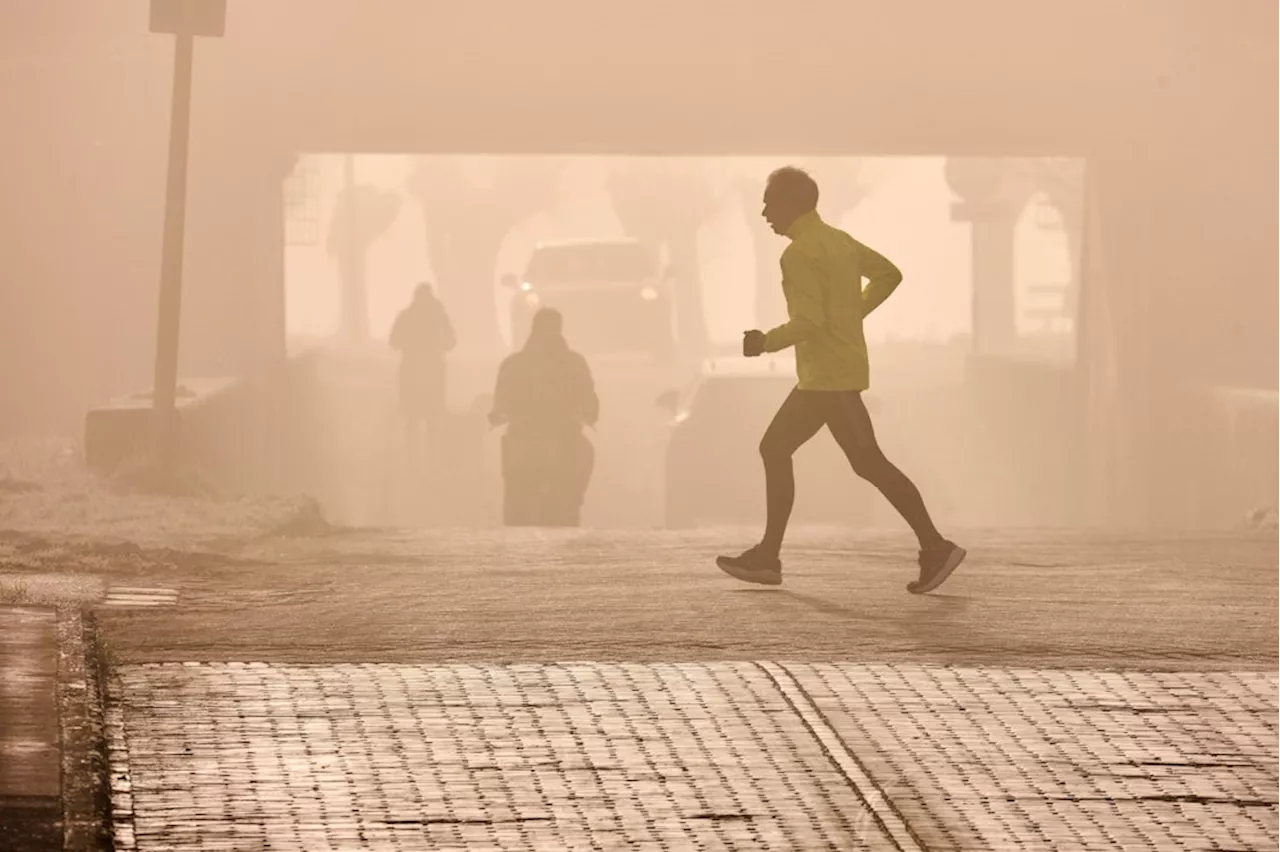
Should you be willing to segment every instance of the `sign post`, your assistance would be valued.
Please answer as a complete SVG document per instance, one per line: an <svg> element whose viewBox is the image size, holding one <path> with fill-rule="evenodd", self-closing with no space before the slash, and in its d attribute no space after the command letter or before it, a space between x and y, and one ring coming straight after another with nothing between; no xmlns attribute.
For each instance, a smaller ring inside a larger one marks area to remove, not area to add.
<svg viewBox="0 0 1280 852"><path fill-rule="evenodd" d="M194 40L195 35L221 37L225 27L225 0L151 0L150 31L160 33L172 33L175 37L173 81L161 268L153 406L156 460L161 470L171 473L178 459L179 445L176 394L184 246L191 89Z"/></svg>

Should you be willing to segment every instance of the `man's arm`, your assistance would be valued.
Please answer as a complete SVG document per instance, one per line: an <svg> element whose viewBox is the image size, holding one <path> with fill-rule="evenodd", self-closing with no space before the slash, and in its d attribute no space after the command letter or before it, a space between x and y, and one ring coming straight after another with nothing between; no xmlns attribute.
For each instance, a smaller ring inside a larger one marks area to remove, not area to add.
<svg viewBox="0 0 1280 852"><path fill-rule="evenodd" d="M781 262L784 295L786 300L790 319L785 323L767 332L765 339L765 352L775 352L809 339L826 325L822 276L813 262L799 251L790 246L782 255Z"/></svg>
<svg viewBox="0 0 1280 852"><path fill-rule="evenodd" d="M903 277L902 273L895 265L882 255L861 243L857 243L861 274L870 280L862 292L863 316L867 315L887 299L901 282Z"/></svg>

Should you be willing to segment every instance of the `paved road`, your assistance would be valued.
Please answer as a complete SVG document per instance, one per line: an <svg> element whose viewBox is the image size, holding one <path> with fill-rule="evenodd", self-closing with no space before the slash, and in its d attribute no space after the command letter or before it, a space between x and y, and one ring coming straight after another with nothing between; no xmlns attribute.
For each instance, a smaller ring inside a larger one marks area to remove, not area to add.
<svg viewBox="0 0 1280 852"><path fill-rule="evenodd" d="M1274 534L1151 537L970 531L962 539L973 555L939 595L908 596L915 548L902 536L857 536L810 529L793 536L781 590L741 586L714 569L713 556L750 540L745 530L642 534L591 531L347 532L318 538L265 540L206 554L119 548L109 559L85 558L85 575L27 573L0 578L0 598L66 596L93 600L112 664L107 711L117 849L930 849L1275 849L1280 832L1277 780L1277 543Z"/></svg>
<svg viewBox="0 0 1280 852"><path fill-rule="evenodd" d="M176 606L102 608L100 618L113 658L119 662L215 660L306 662L564 661L569 660L679 661L764 659L931 662L948 664L1205 669L1275 668L1277 657L1277 542L1275 534L1146 537L970 531L961 538L972 554L950 582L934 595L919 598L904 592L915 571L913 542L902 536L860 536L820 530L800 531L787 551L783 586L778 590L744 586L722 575L712 564L715 553L737 549L750 540L746 531L716 530L692 534L577 531L358 533L261 543L226 554L196 558L162 554L122 562L113 584L175 591Z"/></svg>

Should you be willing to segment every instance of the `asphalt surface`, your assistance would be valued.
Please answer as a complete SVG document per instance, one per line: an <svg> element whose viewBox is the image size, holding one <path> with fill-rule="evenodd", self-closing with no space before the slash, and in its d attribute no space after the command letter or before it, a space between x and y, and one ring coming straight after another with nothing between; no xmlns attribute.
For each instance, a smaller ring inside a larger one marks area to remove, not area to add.
<svg viewBox="0 0 1280 852"><path fill-rule="evenodd" d="M916 576L914 543L908 536L855 534L825 529L796 530L784 553L784 584L777 590L743 585L722 574L713 564L716 553L737 552L752 541L751 531L717 529L692 533L571 530L351 531L306 538L266 540L201 555L141 552L98 573L108 604L97 610L102 636L111 662L255 660L279 662L619 661L792 660L874 661L979 665L1187 670L1275 670L1277 658L1277 540L1274 532L1157 536L1056 532L970 530L953 535L971 554L947 584L930 596L909 596L904 585Z"/></svg>

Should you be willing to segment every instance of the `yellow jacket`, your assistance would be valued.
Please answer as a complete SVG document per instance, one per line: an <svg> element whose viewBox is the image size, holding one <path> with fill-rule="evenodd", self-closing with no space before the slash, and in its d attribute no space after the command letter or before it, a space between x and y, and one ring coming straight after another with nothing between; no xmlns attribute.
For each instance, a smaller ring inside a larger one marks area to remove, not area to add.
<svg viewBox="0 0 1280 852"><path fill-rule="evenodd" d="M862 319L887 298L902 280L902 274L893 263L841 230L826 224L814 210L799 217L785 235L792 241L781 256L782 283L789 320L766 333L765 351L774 352L794 345L799 388L803 390L866 390L869 386L869 363ZM861 283L864 277L870 280L864 291Z"/></svg>

